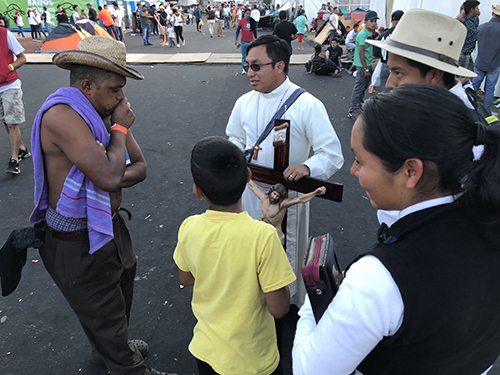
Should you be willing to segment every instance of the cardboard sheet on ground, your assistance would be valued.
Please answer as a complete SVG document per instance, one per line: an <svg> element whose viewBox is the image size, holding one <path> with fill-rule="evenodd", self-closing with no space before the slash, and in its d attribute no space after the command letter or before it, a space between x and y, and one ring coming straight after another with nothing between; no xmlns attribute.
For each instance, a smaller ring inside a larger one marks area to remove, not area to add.
<svg viewBox="0 0 500 375"><path fill-rule="evenodd" d="M330 28L329 28L328 24L326 24L317 35L314 40L316 43L323 44L328 37L330 32Z"/></svg>

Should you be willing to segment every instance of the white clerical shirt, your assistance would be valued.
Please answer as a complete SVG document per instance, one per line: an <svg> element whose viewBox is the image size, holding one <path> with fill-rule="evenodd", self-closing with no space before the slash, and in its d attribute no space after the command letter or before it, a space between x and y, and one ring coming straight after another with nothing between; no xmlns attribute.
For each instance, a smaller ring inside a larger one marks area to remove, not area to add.
<svg viewBox="0 0 500 375"><path fill-rule="evenodd" d="M282 118L290 121L290 164L304 164L309 167L311 177L326 180L342 167L343 159L340 142L330 122L324 105L316 98L309 93L305 92L289 107ZM243 150L253 147L262 132L277 111L286 100L298 87L287 78L280 86L270 93L263 93L252 91L240 97L236 102L227 125L226 133L231 141ZM286 248L288 258L297 278L301 281L301 271L303 254L307 245L309 233L309 204L299 204L289 208L287 217ZM263 150L259 150L257 160L252 159L252 163L270 168L274 166L274 156L273 137L272 133L258 146ZM251 190L247 188L243 194L242 201L242 206L255 220L261 220L261 205L259 200ZM292 298L292 303L301 306L304 300L305 292L303 281L289 285ZM297 192L289 191L289 198L297 197ZM269 185L257 184L267 192ZM312 147L313 155L309 156Z"/></svg>

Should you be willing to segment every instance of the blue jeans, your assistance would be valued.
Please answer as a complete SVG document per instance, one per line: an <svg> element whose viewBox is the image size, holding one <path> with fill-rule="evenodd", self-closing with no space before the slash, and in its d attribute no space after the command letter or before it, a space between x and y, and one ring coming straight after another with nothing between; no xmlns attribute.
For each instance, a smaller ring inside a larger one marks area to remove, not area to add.
<svg viewBox="0 0 500 375"><path fill-rule="evenodd" d="M114 25L112 25L111 28L113 32L114 36L116 40L120 41L120 37L119 32L116 26Z"/></svg>
<svg viewBox="0 0 500 375"><path fill-rule="evenodd" d="M20 34L24 39L25 37L23 30L23 27L19 27L19 30L18 35Z"/></svg>
<svg viewBox="0 0 500 375"><path fill-rule="evenodd" d="M240 44L242 59L242 65L246 65L247 48L250 43L251 42L245 42L241 41Z"/></svg>
<svg viewBox="0 0 500 375"><path fill-rule="evenodd" d="M230 28L230 19L232 18L228 17L224 17L224 27L226 28Z"/></svg>
<svg viewBox="0 0 500 375"><path fill-rule="evenodd" d="M381 72L380 76L381 82L381 88L384 93L389 91L390 90L386 88L386 84L389 76L390 74L390 70L387 64L388 63L382 63L381 68Z"/></svg>
<svg viewBox="0 0 500 375"><path fill-rule="evenodd" d="M485 77L486 77L485 87L485 91L484 104L488 110L490 110L493 100L495 88L500 74L500 66L494 70L489 72L480 70L475 66L474 71L477 75L477 77L473 78L473 87L476 92L479 88Z"/></svg>
<svg viewBox="0 0 500 375"><path fill-rule="evenodd" d="M363 102L366 89L368 88L371 81L371 76L367 79L365 76L364 68L356 66L356 79L351 98L351 102L350 107L348 113L353 115L356 117L359 108ZM370 66L370 71L373 72L372 68Z"/></svg>
<svg viewBox="0 0 500 375"><path fill-rule="evenodd" d="M147 44L151 42L149 40L150 36L150 26L148 25L142 25L143 39L144 44Z"/></svg>
<svg viewBox="0 0 500 375"><path fill-rule="evenodd" d="M51 30L52 32L51 26L51 22L44 22L44 25L48 35L49 33L50 35Z"/></svg>

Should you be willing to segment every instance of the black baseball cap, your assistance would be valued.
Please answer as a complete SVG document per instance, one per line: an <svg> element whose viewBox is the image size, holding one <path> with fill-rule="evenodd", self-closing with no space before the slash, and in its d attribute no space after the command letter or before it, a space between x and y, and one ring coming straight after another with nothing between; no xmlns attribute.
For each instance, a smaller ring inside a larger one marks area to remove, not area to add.
<svg viewBox="0 0 500 375"><path fill-rule="evenodd" d="M365 20L368 20L379 19L377 12L370 10L366 12L365 16Z"/></svg>
<svg viewBox="0 0 500 375"><path fill-rule="evenodd" d="M391 16L391 21L399 21L404 14L405 13L401 10L397 10L393 12Z"/></svg>

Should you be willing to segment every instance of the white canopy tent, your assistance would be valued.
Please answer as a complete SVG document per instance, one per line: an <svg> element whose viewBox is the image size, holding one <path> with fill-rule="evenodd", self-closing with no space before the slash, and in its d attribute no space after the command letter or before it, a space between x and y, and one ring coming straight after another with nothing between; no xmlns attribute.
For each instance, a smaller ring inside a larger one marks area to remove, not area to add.
<svg viewBox="0 0 500 375"><path fill-rule="evenodd" d="M390 23L390 16L393 11L398 10L406 11L413 8L420 8L445 14L452 17L456 17L459 13L460 7L463 2L462 0L378 0L370 0L370 9L377 11L380 18L379 26L386 26L387 23ZM481 0L479 8L481 12L480 19L480 24L487 22L491 19L492 10L492 6L498 4L499 0ZM495 90L495 96L500 96L500 79ZM477 54L477 47L473 54L474 59Z"/></svg>

